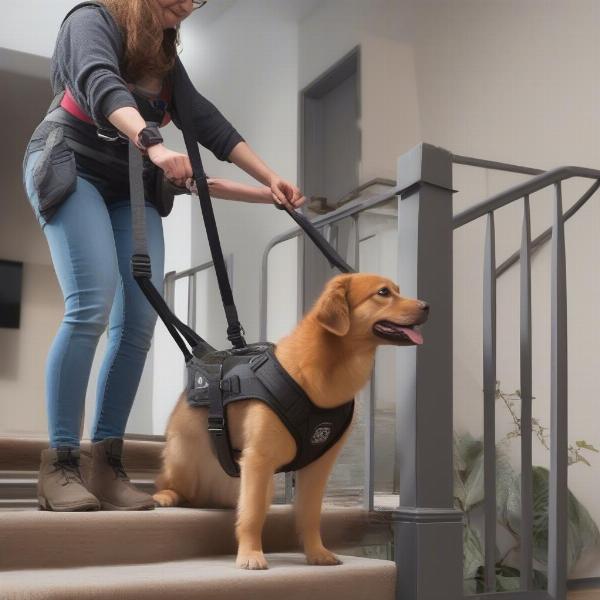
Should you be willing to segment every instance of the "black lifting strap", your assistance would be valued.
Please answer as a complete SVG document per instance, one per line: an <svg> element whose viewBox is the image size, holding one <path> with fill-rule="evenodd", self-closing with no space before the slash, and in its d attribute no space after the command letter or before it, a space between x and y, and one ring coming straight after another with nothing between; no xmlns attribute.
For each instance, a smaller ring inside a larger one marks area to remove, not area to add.
<svg viewBox="0 0 600 600"><path fill-rule="evenodd" d="M309 219L299 212L291 209L284 205L275 205L280 209L285 210L304 231L304 232L313 242L324 255L327 259L332 267L337 267L342 273L356 273L356 270L346 263L336 250L331 246Z"/></svg>
<svg viewBox="0 0 600 600"><path fill-rule="evenodd" d="M205 224L206 231L226 318L228 323L227 336L229 340L235 348L242 348L247 345L243 335L244 331L239 321L237 312L225 265L206 177L203 167L197 141L194 136L194 127L192 119L193 109L191 98L183 94L174 97L174 101L180 121L185 143L191 164ZM182 72L178 71L176 76L180 76Z"/></svg>
<svg viewBox="0 0 600 600"><path fill-rule="evenodd" d="M129 145L129 169L131 205L133 246L131 262L132 274L144 294L153 307L184 355L186 363L192 358L192 354L188 349L182 337L194 348L203 345L206 351L214 351L213 347L175 316L151 281L151 262L148 252L146 234L145 203L143 180L143 162L140 150L130 140Z"/></svg>

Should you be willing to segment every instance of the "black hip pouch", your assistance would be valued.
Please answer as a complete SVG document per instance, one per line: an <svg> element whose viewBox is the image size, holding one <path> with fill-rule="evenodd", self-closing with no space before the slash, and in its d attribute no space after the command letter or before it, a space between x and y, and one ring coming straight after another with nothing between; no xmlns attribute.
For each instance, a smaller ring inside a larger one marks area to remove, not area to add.
<svg viewBox="0 0 600 600"><path fill-rule="evenodd" d="M62 127L57 127L50 132L46 140L44 147L33 172L33 181L39 200L39 212L48 223L50 221L64 200L75 191L77 184L77 167L74 153L64 140Z"/></svg>

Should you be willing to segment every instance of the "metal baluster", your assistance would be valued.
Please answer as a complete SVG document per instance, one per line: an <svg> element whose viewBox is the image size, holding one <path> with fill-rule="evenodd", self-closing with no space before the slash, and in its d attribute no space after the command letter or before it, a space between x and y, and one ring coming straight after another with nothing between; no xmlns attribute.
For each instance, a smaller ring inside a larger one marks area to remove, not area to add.
<svg viewBox="0 0 600 600"><path fill-rule="evenodd" d="M174 311L175 297L175 289L176 271L171 271L165 274L163 287L164 291L164 299L171 311Z"/></svg>
<svg viewBox="0 0 600 600"><path fill-rule="evenodd" d="M565 245L561 187L560 183L555 185L556 194L555 198L552 243L551 315L552 321L551 346L551 462L549 488L548 584L548 591L553 600L564 600L566 596L567 564L567 542L568 426L567 313Z"/></svg>
<svg viewBox="0 0 600 600"><path fill-rule="evenodd" d="M376 368L374 367L373 373L368 385L368 401L365 407L365 474L365 485L363 501L365 510L372 511L374 507L375 455L374 439L375 433L375 386Z"/></svg>
<svg viewBox="0 0 600 600"><path fill-rule="evenodd" d="M187 325L194 330L196 329L196 274L194 273L188 277L188 304Z"/></svg>
<svg viewBox="0 0 600 600"><path fill-rule="evenodd" d="M360 269L360 241L359 218L359 214L352 215L355 235L354 246L354 262L353 266L358 272Z"/></svg>
<svg viewBox="0 0 600 600"><path fill-rule="evenodd" d="M531 318L531 237L529 196L525 196L520 257L520 352L521 442L521 542L520 569L520 585L523 590L532 590L533 548L533 500L532 477L532 341Z"/></svg>
<svg viewBox="0 0 600 600"><path fill-rule="evenodd" d="M491 211L488 216L485 241L483 307L483 376L484 398L484 481L485 501L484 505L485 519L485 591L495 591L496 512L496 469L495 424L496 374L496 313L495 238L494 215Z"/></svg>

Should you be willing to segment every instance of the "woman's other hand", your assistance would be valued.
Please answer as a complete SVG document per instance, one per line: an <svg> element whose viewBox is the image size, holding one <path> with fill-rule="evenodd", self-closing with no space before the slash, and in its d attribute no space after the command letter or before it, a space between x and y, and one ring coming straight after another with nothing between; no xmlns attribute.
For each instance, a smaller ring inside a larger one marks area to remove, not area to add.
<svg viewBox="0 0 600 600"><path fill-rule="evenodd" d="M271 178L270 185L273 201L279 204L283 204L287 206L292 210L298 208L303 205L306 199L302 194L297 186L275 175Z"/></svg>
<svg viewBox="0 0 600 600"><path fill-rule="evenodd" d="M185 186L187 180L193 176L192 167L188 156L168 149L164 144L157 144L147 149L148 156L154 165L162 169L166 177L176 185L181 187Z"/></svg>

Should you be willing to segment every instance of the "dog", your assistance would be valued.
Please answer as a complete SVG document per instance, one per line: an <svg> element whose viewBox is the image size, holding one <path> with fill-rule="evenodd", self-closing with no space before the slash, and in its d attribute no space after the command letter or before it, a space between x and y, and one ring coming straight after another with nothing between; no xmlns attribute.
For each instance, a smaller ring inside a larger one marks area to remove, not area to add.
<svg viewBox="0 0 600 600"><path fill-rule="evenodd" d="M246 569L267 569L268 565L262 550L261 533L273 492L273 476L277 469L293 460L296 454L296 442L277 415L261 400L239 400L227 406L227 417L232 447L240 449L240 478L230 477L224 472L212 451L207 426L207 409L189 406L185 392L180 396L167 424L165 447L162 454L162 469L155 480L157 492L153 496L156 505L163 507L182 505L201 508L218 507L238 508L235 529L238 546L236 567ZM334 408L349 401L365 386L371 374L377 345L413 346L424 343L418 326L427 320L429 307L424 301L401 297L399 287L390 279L374 274L342 274L332 278L310 310L291 333L276 343L275 356L289 374L304 390L315 405L324 408ZM295 508L296 524L308 565L340 565L339 559L323 545L320 533L320 517L322 501L328 477L349 432L349 427L337 442L316 460L296 473Z"/></svg>

